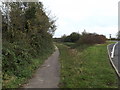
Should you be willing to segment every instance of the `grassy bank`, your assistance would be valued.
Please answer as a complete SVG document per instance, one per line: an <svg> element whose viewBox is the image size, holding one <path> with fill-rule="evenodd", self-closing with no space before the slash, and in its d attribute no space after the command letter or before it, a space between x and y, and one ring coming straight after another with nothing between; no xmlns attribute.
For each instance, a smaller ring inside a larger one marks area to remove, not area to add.
<svg viewBox="0 0 120 90"><path fill-rule="evenodd" d="M30 78L32 78L33 75L37 69L38 68L42 65L47 58L54 52L54 49L50 49L48 50L47 48L47 52L43 52L42 54L43 55L36 58L32 58L28 61L30 61L29 65L27 62L25 67L25 65L20 67L18 67L18 72L15 73L18 75L13 75L12 72L11 73L10 71L8 72L12 74L4 74L4 78L6 79L4 79L2 84L3 88L17 88L22 87L23 84L27 82Z"/></svg>
<svg viewBox="0 0 120 90"><path fill-rule="evenodd" d="M111 65L110 64L107 52L107 47L108 43L100 45L89 46L85 45L79 46L73 49L70 48L74 46L73 44L68 44L68 43L65 45L61 44L57 44L58 47L60 51L60 55L61 71L61 78L59 86L62 88L113 88L117 87L117 78L113 69Z"/></svg>

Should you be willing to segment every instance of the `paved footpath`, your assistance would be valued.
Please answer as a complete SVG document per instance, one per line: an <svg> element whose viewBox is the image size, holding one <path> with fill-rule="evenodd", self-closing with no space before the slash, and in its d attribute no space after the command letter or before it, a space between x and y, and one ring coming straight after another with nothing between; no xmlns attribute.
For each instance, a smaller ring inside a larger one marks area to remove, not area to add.
<svg viewBox="0 0 120 90"><path fill-rule="evenodd" d="M60 79L59 76L59 72L60 68L58 59L59 55L59 51L56 47L56 50L44 63L36 72L33 77L33 78L28 81L29 82L22 87L24 88L58 88L59 80Z"/></svg>

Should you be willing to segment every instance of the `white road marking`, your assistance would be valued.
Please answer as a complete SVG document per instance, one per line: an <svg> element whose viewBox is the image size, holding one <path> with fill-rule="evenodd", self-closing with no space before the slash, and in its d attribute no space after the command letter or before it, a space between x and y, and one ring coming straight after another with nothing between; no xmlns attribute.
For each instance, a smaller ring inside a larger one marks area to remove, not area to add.
<svg viewBox="0 0 120 90"><path fill-rule="evenodd" d="M114 55L115 47L118 43L119 42L115 43L112 49L111 56L112 60L114 57Z"/></svg>
<svg viewBox="0 0 120 90"><path fill-rule="evenodd" d="M108 47L109 47L110 43L108 46L107 44L107 49L109 57L109 59L112 65L116 72L119 77L120 77L120 73L118 71L111 58Z"/></svg>

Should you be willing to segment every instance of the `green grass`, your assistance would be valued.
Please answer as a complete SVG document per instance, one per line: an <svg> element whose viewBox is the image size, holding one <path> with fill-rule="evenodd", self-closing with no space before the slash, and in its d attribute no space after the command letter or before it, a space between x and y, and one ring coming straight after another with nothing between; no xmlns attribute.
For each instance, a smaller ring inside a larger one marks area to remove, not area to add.
<svg viewBox="0 0 120 90"><path fill-rule="evenodd" d="M76 44L71 42L64 42L63 44L72 48L76 47Z"/></svg>
<svg viewBox="0 0 120 90"><path fill-rule="evenodd" d="M21 68L20 75L22 72L22 75L18 77L19 76L12 75L10 76L6 74L6 76L5 77L9 79L4 80L3 83L3 88L18 88L22 86L23 84L27 83L27 82L31 77L32 79L32 77L35 72L44 62L53 52L54 50L55 49L48 51L50 52L45 53L41 56L40 57L31 59L32 63L31 61L32 64L26 66L26 68L24 65L24 68Z"/></svg>
<svg viewBox="0 0 120 90"><path fill-rule="evenodd" d="M73 49L69 47L68 46L70 45L57 44L58 47L60 52L60 56L61 70L61 78L59 86L62 88L116 88L117 86L117 77L109 61L107 50L107 45L114 42L108 42L105 44L91 46L83 45L77 47Z"/></svg>

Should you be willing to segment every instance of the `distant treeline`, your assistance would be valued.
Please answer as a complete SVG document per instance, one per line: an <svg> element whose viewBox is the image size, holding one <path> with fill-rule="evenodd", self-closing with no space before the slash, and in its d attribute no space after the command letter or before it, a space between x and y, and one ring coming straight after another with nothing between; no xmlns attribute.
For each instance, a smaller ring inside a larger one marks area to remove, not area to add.
<svg viewBox="0 0 120 90"><path fill-rule="evenodd" d="M118 40L119 42L120 39L118 38L112 38L107 40Z"/></svg>
<svg viewBox="0 0 120 90"><path fill-rule="evenodd" d="M55 21L54 18L50 18L49 13L48 14L46 13L42 3L40 2L8 2L10 3L5 2L7 3L2 3L2 9L0 10L2 13L2 34L3 38L2 60L3 83L3 87L7 87L16 88L13 86L17 85L16 86L20 84L20 82L23 82L25 78L27 78L31 73L33 69L37 67L38 66L34 66L34 63L38 64L39 66L38 62L40 62L40 59L36 60L32 60L39 57L43 57L44 55L48 55L48 53L52 53L54 49L52 37L54 32L56 29Z"/></svg>
<svg viewBox="0 0 120 90"><path fill-rule="evenodd" d="M105 43L107 39L104 35L100 35L95 33L89 33L85 31L83 32L81 33L83 34L80 34L76 32L74 32L69 35L68 36L64 35L60 38L55 38L54 40L58 42L74 42L78 44L100 44Z"/></svg>

